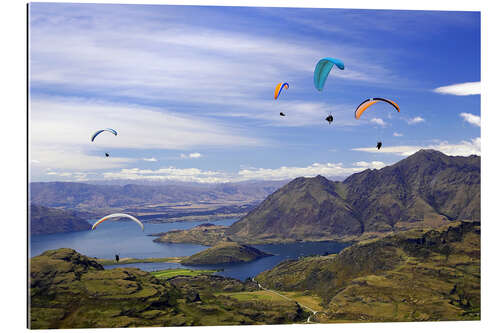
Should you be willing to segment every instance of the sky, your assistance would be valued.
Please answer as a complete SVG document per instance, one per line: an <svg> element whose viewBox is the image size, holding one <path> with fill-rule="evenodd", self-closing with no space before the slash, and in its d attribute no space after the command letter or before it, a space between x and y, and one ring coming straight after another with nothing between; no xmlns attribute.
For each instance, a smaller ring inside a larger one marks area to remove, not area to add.
<svg viewBox="0 0 500 333"><path fill-rule="evenodd" d="M288 179L320 175L339 180L367 168L378 169L396 162L421 149L436 149L450 155L480 155L480 12L412 11L194 6L31 3L29 11L29 144L31 181L73 181L118 180L184 181L206 183ZM316 91L313 82L314 65L323 57L334 57L344 61L345 70L332 69L322 92ZM384 96L400 105L401 113L385 103L374 104L356 121L353 111L364 99ZM280 82L289 82L289 87L274 101L274 88ZM114 128L119 134L102 133L91 143L90 136L101 128ZM334 122L330 125L323 119L333 114ZM379 139L384 143L380 151L374 147Z"/></svg>

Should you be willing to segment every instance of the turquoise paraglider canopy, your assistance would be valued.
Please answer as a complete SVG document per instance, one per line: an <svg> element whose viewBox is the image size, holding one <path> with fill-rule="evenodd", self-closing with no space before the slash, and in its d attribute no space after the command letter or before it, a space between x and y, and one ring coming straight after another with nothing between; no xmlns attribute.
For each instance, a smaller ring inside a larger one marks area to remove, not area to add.
<svg viewBox="0 0 500 333"><path fill-rule="evenodd" d="M316 65L314 73L314 83L315 87L318 91L322 91L323 87L330 72L334 65L338 67L340 70L344 70L344 64L341 60L329 57L320 59Z"/></svg>

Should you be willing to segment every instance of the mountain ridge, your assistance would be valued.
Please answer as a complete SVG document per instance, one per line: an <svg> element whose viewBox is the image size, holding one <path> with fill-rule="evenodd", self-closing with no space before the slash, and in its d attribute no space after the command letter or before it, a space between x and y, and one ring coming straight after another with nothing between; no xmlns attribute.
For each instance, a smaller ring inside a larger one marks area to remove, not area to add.
<svg viewBox="0 0 500 333"><path fill-rule="evenodd" d="M49 234L64 232L72 232L77 231L90 230L91 226L85 218L85 214L78 212L58 209L35 205L31 204L30 207L30 234L34 235Z"/></svg>
<svg viewBox="0 0 500 333"><path fill-rule="evenodd" d="M378 170L368 169L347 177L343 182L331 181L320 175L310 178L301 177L293 180L267 197L263 202L245 216L228 228L225 235L238 239L258 241L287 240L307 240L333 238L344 238L348 236L359 236L364 233L385 233L423 225L439 226L457 220L480 220L480 157L475 155L467 157L449 156L435 150L422 150L392 165Z"/></svg>

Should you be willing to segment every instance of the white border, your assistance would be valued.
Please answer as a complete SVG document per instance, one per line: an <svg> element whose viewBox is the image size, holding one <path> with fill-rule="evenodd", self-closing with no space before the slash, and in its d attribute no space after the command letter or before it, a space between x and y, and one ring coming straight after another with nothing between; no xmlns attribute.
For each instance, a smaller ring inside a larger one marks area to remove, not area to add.
<svg viewBox="0 0 500 333"><path fill-rule="evenodd" d="M386 9L453 10L468 10L481 11L482 29L482 186L482 320L477 322L358 324L259 326L184 328L161 328L155 329L179 332L230 332L236 329L241 332L281 330L289 332L299 332L305 329L325 332L333 330L338 331L402 332L440 331L469 332L473 330L492 330L497 326L500 270L497 258L499 252L500 221L496 220L499 182L497 166L500 161L499 118L498 102L500 73L499 68L500 56L498 38L500 16L498 2L491 1L425 0L404 2L391 0L352 0L348 2L310 0L312 1L272 0L230 1L203 0L177 1L130 1L126 0L90 1L80 0L74 2L91 3L176 4L205 5L230 5L296 7L314 7ZM0 73L1 81L1 160L2 190L0 199L2 210L3 235L1 244L2 254L2 310L2 329L8 332L25 330L26 324L26 144L26 9L24 0L2 0L1 5L1 69ZM143 328L134 331L155 330ZM105 329L101 332L116 332ZM92 330L82 330L81 332L92 332Z"/></svg>

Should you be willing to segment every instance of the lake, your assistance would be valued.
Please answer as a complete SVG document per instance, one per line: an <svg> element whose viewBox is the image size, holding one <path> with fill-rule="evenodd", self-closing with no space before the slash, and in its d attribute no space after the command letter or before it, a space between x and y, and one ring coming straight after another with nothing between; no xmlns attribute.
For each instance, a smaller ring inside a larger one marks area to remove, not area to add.
<svg viewBox="0 0 500 333"><path fill-rule="evenodd" d="M144 233L134 222L124 221L114 222L110 221L101 225L93 231L85 231L31 236L30 247L30 256L36 256L49 249L70 248L90 257L113 259L115 254L119 254L121 258L129 257L136 258L169 257L188 256L206 249L206 246L193 244L169 244L153 242L154 237L148 236L150 234L182 229L188 229L201 224L207 221L187 222L178 222L158 224L145 223ZM257 245L253 246L274 256L264 257L249 263L222 265L188 267L192 269L222 269L218 275L244 280L248 277L252 277L265 270L270 269L282 261L288 259L294 259L305 256L339 252L349 244L330 242L298 242L300 243L280 244ZM136 267L148 271L160 270L164 269L186 267L178 263L137 263L133 264L108 266L104 268L129 267ZM229 226L238 219L225 219L223 220L208 221L211 224Z"/></svg>

